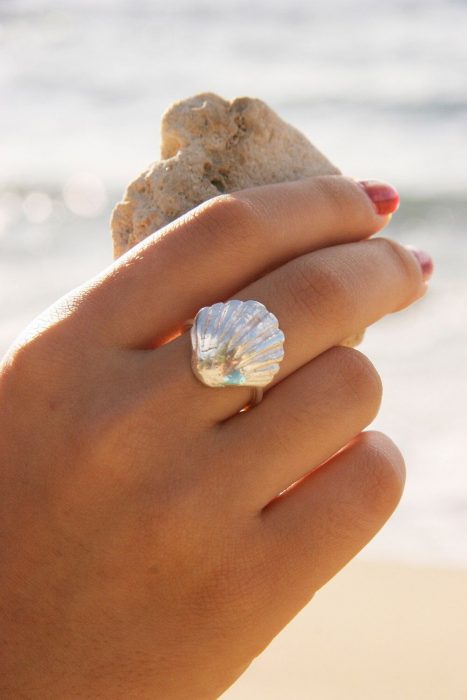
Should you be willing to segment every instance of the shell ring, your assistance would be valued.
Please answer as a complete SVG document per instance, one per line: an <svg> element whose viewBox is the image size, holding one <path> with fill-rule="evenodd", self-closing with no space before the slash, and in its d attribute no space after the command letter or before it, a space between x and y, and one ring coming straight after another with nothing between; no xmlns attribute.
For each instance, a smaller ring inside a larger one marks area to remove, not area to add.
<svg viewBox="0 0 467 700"><path fill-rule="evenodd" d="M191 364L193 373L198 380L209 387L223 388L231 386L250 386L254 388L254 395L245 409L260 402L263 394L263 388L270 383L279 370L279 366L284 356L284 333L280 330L277 318L260 302L253 300L244 301L230 300L224 303L220 302L200 309L193 320L187 321L186 327L191 326L192 359Z"/></svg>

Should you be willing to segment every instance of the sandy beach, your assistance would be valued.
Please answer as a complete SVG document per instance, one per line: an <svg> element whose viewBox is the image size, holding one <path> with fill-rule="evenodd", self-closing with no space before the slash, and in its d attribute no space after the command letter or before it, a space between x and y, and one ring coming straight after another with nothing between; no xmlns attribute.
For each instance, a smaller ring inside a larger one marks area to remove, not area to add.
<svg viewBox="0 0 467 700"><path fill-rule="evenodd" d="M467 693L467 571L378 564L357 560L347 566L287 627L229 691L222 696L222 700L394 700L465 700Z"/></svg>

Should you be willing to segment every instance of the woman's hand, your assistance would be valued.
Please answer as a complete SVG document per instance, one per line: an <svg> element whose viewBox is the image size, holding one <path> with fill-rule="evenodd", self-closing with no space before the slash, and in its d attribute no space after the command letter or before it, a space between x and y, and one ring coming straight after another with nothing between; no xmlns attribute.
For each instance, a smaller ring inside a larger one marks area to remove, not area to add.
<svg viewBox="0 0 467 700"><path fill-rule="evenodd" d="M361 185L342 177L322 177L291 183L262 187L213 199L141 243L96 278L58 301L28 328L4 359L0 376L1 435L0 440L0 694L2 698L213 699L223 692L326 581L371 539L397 505L404 483L404 463L395 445L381 433L360 433L375 417L381 398L380 379L370 362L357 350L335 346L348 336L423 295L426 285L417 258L402 246L384 239L364 240L384 226L389 217L380 215ZM277 317L285 336L285 358L262 403L250 411L237 413L249 398L249 388L210 389L191 374L189 335L176 335L201 306L230 298L261 300Z"/></svg>

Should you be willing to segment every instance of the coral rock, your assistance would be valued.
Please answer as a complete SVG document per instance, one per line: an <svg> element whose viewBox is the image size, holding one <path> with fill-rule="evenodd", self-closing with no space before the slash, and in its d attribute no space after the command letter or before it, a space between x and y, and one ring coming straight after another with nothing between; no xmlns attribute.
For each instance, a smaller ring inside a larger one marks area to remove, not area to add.
<svg viewBox="0 0 467 700"><path fill-rule="evenodd" d="M115 207L111 223L114 245L114 256L118 257L145 237L201 203L222 193L228 193L255 186L325 174L339 174L339 170L328 161L298 130L284 122L262 100L244 97L229 102L211 93L205 93L172 104L162 117L161 132L161 160L153 164L128 186L123 201Z"/></svg>
<svg viewBox="0 0 467 700"><path fill-rule="evenodd" d="M312 176L340 174L339 170L298 130L285 122L261 100L247 97L238 98L229 102L212 93L203 93L172 104L163 115L161 125L161 160L154 163L127 187L123 201L116 205L112 215L111 223L115 258L119 256L143 239L201 203L222 193L228 193L256 186L294 180ZM342 343L354 345L361 341L362 333Z"/></svg>

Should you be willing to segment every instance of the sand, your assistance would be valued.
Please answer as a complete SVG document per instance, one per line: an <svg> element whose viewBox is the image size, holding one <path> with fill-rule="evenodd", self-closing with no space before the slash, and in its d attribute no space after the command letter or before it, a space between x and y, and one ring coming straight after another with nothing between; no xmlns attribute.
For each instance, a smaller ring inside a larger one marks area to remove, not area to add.
<svg viewBox="0 0 467 700"><path fill-rule="evenodd" d="M443 570L371 563L355 560L321 591L272 643L239 680L222 696L223 700L467 700L467 571Z"/></svg>

